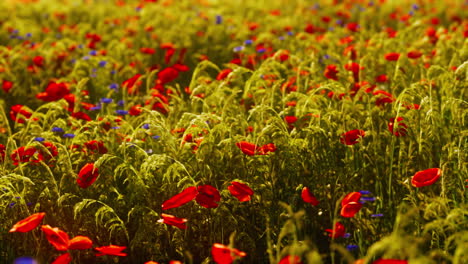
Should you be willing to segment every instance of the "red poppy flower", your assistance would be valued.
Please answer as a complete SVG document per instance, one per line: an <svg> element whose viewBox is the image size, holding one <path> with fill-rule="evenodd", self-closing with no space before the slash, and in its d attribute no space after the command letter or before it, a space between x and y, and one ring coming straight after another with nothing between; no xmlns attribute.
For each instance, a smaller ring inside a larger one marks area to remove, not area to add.
<svg viewBox="0 0 468 264"><path fill-rule="evenodd" d="M93 163L87 163L87 164L83 166L78 175L77 182L78 186L82 188L86 188L90 186L93 182L94 183L98 176L99 175L98 168L95 167Z"/></svg>
<svg viewBox="0 0 468 264"><path fill-rule="evenodd" d="M320 203L319 202L316 198L310 191L308 187L304 187L301 194L301 197L304 202L309 203L312 205L316 206Z"/></svg>
<svg viewBox="0 0 468 264"><path fill-rule="evenodd" d="M380 83L384 83L388 81L388 78L386 74L381 74L383 75L380 75L375 78L376 82Z"/></svg>
<svg viewBox="0 0 468 264"><path fill-rule="evenodd" d="M381 90L377 90L373 92L373 95L377 97L377 99L375 103L378 106L382 106L385 104L394 102L395 100L391 94L385 91Z"/></svg>
<svg viewBox="0 0 468 264"><path fill-rule="evenodd" d="M55 250L63 251L68 250L69 244L69 238L68 234L58 228L52 228L51 226L47 225L43 225L41 228L50 244L51 244L57 249Z"/></svg>
<svg viewBox="0 0 468 264"><path fill-rule="evenodd" d="M170 82L174 80L178 77L179 73L180 72L171 67L167 67L169 68L166 68L157 73L157 82L163 85Z"/></svg>
<svg viewBox="0 0 468 264"><path fill-rule="evenodd" d="M298 119L296 116L285 116L284 119L288 125L291 125L295 123Z"/></svg>
<svg viewBox="0 0 468 264"><path fill-rule="evenodd" d="M233 181L229 187L228 185L228 189L232 195L236 197L240 202L244 202L252 200L251 199L251 197L254 193L252 189L248 186L245 184L239 182Z"/></svg>
<svg viewBox="0 0 468 264"><path fill-rule="evenodd" d="M83 250L91 248L93 243L91 239L89 237L83 236L77 236L75 237L69 241L69 245L68 249L71 250Z"/></svg>
<svg viewBox="0 0 468 264"><path fill-rule="evenodd" d="M63 98L67 95L71 93L66 83L62 83L50 82L46 88L44 92L37 94L36 97L37 98L43 101L50 102L59 100Z"/></svg>
<svg viewBox="0 0 468 264"><path fill-rule="evenodd" d="M197 196L198 192L196 187L192 186L185 189L180 193L174 196L162 204L162 209L165 210L176 208L185 204L193 200Z"/></svg>
<svg viewBox="0 0 468 264"><path fill-rule="evenodd" d="M10 232L28 232L34 229L40 224L42 220L45 215L45 213L36 213L16 223L9 231Z"/></svg>
<svg viewBox="0 0 468 264"><path fill-rule="evenodd" d="M214 243L212 247L212 251L211 251L213 258L214 262L218 264L231 264L235 260L238 258L244 257L247 255L246 253L234 248L231 248L225 245L217 243Z"/></svg>
<svg viewBox="0 0 468 264"><path fill-rule="evenodd" d="M5 160L6 152L5 154L6 147L2 144L0 144L0 162L2 162Z"/></svg>
<svg viewBox="0 0 468 264"><path fill-rule="evenodd" d="M421 187L428 186L433 184L440 178L442 171L438 168L431 168L425 170L416 172L414 176L412 177L411 182L412 186L419 188Z"/></svg>
<svg viewBox="0 0 468 264"><path fill-rule="evenodd" d="M374 264L406 264L409 262L405 260L388 259L381 259L377 260L371 263Z"/></svg>
<svg viewBox="0 0 468 264"><path fill-rule="evenodd" d="M9 92L13 87L13 82L5 80L3 80L2 83L2 89L3 89L5 93L9 93Z"/></svg>
<svg viewBox="0 0 468 264"><path fill-rule="evenodd" d="M422 52L416 50L412 50L414 51L411 51L407 53L407 57L411 59L416 59L421 57L422 56Z"/></svg>
<svg viewBox="0 0 468 264"><path fill-rule="evenodd" d="M162 219L158 220L158 222L177 227L181 229L186 229L187 227L185 223L187 222L187 219L183 218L179 218L172 215L162 213L161 215Z"/></svg>
<svg viewBox="0 0 468 264"><path fill-rule="evenodd" d="M43 156L41 152L37 149L34 147L25 147L23 146L19 148L13 151L13 152L10 156L15 166L19 165L19 163L24 163L29 162L38 163L43 160Z"/></svg>
<svg viewBox="0 0 468 264"><path fill-rule="evenodd" d="M144 47L140 48L140 52L142 52L142 53L151 55L155 53L155 49L151 48L147 48Z"/></svg>
<svg viewBox="0 0 468 264"><path fill-rule="evenodd" d="M108 151L103 142L102 141L92 140L91 141L85 142L84 145L88 151L92 154L97 153L102 154L106 154Z"/></svg>
<svg viewBox="0 0 468 264"><path fill-rule="evenodd" d="M216 80L222 80L226 78L233 70L228 68L229 69L225 69L221 71L220 71L216 78Z"/></svg>
<svg viewBox="0 0 468 264"><path fill-rule="evenodd" d="M344 67L347 71L351 71L353 74L354 79L355 81L359 81L359 72L364 69L364 67L359 65L359 64L355 62L351 62L349 63L344 65Z"/></svg>
<svg viewBox="0 0 468 264"><path fill-rule="evenodd" d="M127 248L125 246L109 245L110 246L106 246L95 248L94 249L100 252L95 254L97 256L109 255L118 256L127 256L127 253L121 252Z"/></svg>
<svg viewBox="0 0 468 264"><path fill-rule="evenodd" d="M177 63L173 65L172 64L172 68L178 71L179 72L185 72L190 70L190 68L186 65L181 63Z"/></svg>
<svg viewBox="0 0 468 264"><path fill-rule="evenodd" d="M243 141L236 143L236 146L245 154L251 156L255 155L257 151L258 147L254 144L249 142Z"/></svg>
<svg viewBox="0 0 468 264"><path fill-rule="evenodd" d="M221 197L218 190L214 187L210 185L202 185L197 187L198 193L195 198L197 203L202 206L206 208L214 208L218 207L218 202L220 201Z"/></svg>
<svg viewBox="0 0 468 264"><path fill-rule="evenodd" d="M276 151L276 147L273 143L270 143L266 144L262 146L258 149L258 154L261 155L265 155L271 152L275 152Z"/></svg>
<svg viewBox="0 0 468 264"><path fill-rule="evenodd" d="M58 154L58 150L56 146L51 142L43 142L43 146L44 146L46 150L40 149L39 150L41 153L43 157L44 162L49 163L49 165Z"/></svg>
<svg viewBox="0 0 468 264"><path fill-rule="evenodd" d="M332 64L333 65L328 65L325 70L324 74L326 78L334 80L338 80L338 76L337 75L338 73L337 66Z"/></svg>
<svg viewBox="0 0 468 264"><path fill-rule="evenodd" d="M152 261L148 261L143 264L160 264L158 262Z"/></svg>
<svg viewBox="0 0 468 264"><path fill-rule="evenodd" d="M68 264L72 261L72 257L71 257L70 253L67 252L67 253L61 255L54 260L51 264Z"/></svg>
<svg viewBox="0 0 468 264"><path fill-rule="evenodd" d="M141 85L141 81L139 81L139 80L142 75L140 74L135 74L134 76L126 80L122 83L122 87L126 88L128 94L135 94L138 90L139 86Z"/></svg>
<svg viewBox="0 0 468 264"><path fill-rule="evenodd" d="M15 122L20 123L25 123L25 121L29 119L32 115L32 114L26 106L20 105L15 105L11 107L10 114L11 119ZM36 120L38 119L34 119L32 120Z"/></svg>
<svg viewBox="0 0 468 264"><path fill-rule="evenodd" d="M299 256L295 256L289 255L284 257L283 257L278 264L302 264L302 263Z"/></svg>
<svg viewBox="0 0 468 264"><path fill-rule="evenodd" d="M362 207L362 205L359 201L361 197L362 194L358 192L351 192L345 196L341 202L341 206L342 206L340 214L341 216L349 218L354 216Z"/></svg>
<svg viewBox="0 0 468 264"><path fill-rule="evenodd" d="M142 113L142 109L140 104L139 104L132 106L129 110L129 115L133 116L137 116L141 114Z"/></svg>
<svg viewBox="0 0 468 264"><path fill-rule="evenodd" d="M41 56L35 56L32 61L33 61L33 64L38 67L43 67L44 65L44 58Z"/></svg>
<svg viewBox="0 0 468 264"><path fill-rule="evenodd" d="M328 232L330 237L335 238L344 237L345 235L345 228L343 224L339 222L336 222L334 229L327 229L324 231Z"/></svg>
<svg viewBox="0 0 468 264"><path fill-rule="evenodd" d="M88 121L88 122L92 120L86 113L79 111L81 112L75 112L71 114L72 117L77 119L82 120Z"/></svg>
<svg viewBox="0 0 468 264"><path fill-rule="evenodd" d="M394 135L398 137L407 135L407 128L408 128L406 124L401 121L405 120L401 117L397 117L395 122L395 118L391 118L389 123L388 124L388 128L390 132Z"/></svg>
<svg viewBox="0 0 468 264"><path fill-rule="evenodd" d="M384 56L387 61L397 61L399 59L400 55L401 54L393 52L391 53L384 54L386 55Z"/></svg>
<svg viewBox="0 0 468 264"><path fill-rule="evenodd" d="M351 145L357 144L359 141L359 139L365 136L365 131L357 129L355 129L342 134L340 140L340 141L342 144Z"/></svg>

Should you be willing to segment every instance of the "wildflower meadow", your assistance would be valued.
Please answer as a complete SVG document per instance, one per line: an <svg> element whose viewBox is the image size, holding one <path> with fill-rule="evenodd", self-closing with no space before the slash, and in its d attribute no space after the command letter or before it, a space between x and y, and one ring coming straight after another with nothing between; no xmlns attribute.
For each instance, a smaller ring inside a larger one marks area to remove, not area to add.
<svg viewBox="0 0 468 264"><path fill-rule="evenodd" d="M105 263L144 264L229 264L233 263L272 264L468 264L468 139L468 1L461 0L41 0L0 0L0 263L30 264Z"/></svg>

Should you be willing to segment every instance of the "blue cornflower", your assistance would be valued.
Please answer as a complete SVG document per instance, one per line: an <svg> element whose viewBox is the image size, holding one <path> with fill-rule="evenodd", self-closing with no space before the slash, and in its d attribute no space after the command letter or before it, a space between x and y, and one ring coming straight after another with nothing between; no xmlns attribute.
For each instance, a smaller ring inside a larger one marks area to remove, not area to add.
<svg viewBox="0 0 468 264"><path fill-rule="evenodd" d="M249 39L245 40L244 43L245 45L249 45L253 44L253 40Z"/></svg>
<svg viewBox="0 0 468 264"><path fill-rule="evenodd" d="M119 126L114 126L116 127L112 127L110 128L116 130L119 129L121 128Z"/></svg>
<svg viewBox="0 0 468 264"><path fill-rule="evenodd" d="M119 100L117 103L118 106L124 106L125 102L124 100Z"/></svg>
<svg viewBox="0 0 468 264"><path fill-rule="evenodd" d="M369 202L373 202L377 200L376 199L375 197L361 197L360 200L361 203Z"/></svg>
<svg viewBox="0 0 468 264"><path fill-rule="evenodd" d="M82 57L82 60L88 60L91 58L89 56L86 56Z"/></svg>
<svg viewBox="0 0 468 264"><path fill-rule="evenodd" d="M53 127L51 130L52 132L63 133L64 131L62 128L58 127Z"/></svg>
<svg viewBox="0 0 468 264"><path fill-rule="evenodd" d="M128 113L128 111L124 110L116 110L115 113L119 115L127 115Z"/></svg>
<svg viewBox="0 0 468 264"><path fill-rule="evenodd" d="M74 138L75 136L75 134L71 133L67 133L63 134L63 137L66 138Z"/></svg>
<svg viewBox="0 0 468 264"><path fill-rule="evenodd" d="M361 193L363 195L367 195L371 194L371 192L367 190L360 190L359 193Z"/></svg>
<svg viewBox="0 0 468 264"><path fill-rule="evenodd" d="M116 74L116 70L112 70L110 73L113 75Z"/></svg>
<svg viewBox="0 0 468 264"><path fill-rule="evenodd" d="M290 31L289 31L286 33L290 36L293 36L294 34L294 32Z"/></svg>
<svg viewBox="0 0 468 264"><path fill-rule="evenodd" d="M348 251L353 251L358 249L359 248L358 245L349 244L351 245L347 245L346 248Z"/></svg>
<svg viewBox="0 0 468 264"><path fill-rule="evenodd" d="M156 136L152 136L152 138L157 140L161 138L160 137L159 135L154 135Z"/></svg>
<svg viewBox="0 0 468 264"><path fill-rule="evenodd" d="M113 83L109 85L109 88L117 91L119 86L118 84L114 83Z"/></svg>
<svg viewBox="0 0 468 264"><path fill-rule="evenodd" d="M221 15L216 15L216 24L221 24L223 20L223 19Z"/></svg>
<svg viewBox="0 0 468 264"><path fill-rule="evenodd" d="M371 214L371 217L377 218L378 217L382 217L385 215L381 214Z"/></svg>
<svg viewBox="0 0 468 264"><path fill-rule="evenodd" d="M264 48L260 48L256 50L258 51L256 52L261 53L263 53L267 50Z"/></svg>
<svg viewBox="0 0 468 264"><path fill-rule="evenodd" d="M147 129L151 128L150 127L150 125L146 123L147 124L143 124L142 127L142 128Z"/></svg>
<svg viewBox="0 0 468 264"><path fill-rule="evenodd" d="M28 38L32 37L32 33L26 33L25 37Z"/></svg>
<svg viewBox="0 0 468 264"><path fill-rule="evenodd" d="M110 98L101 98L100 102L108 104L112 102L114 100Z"/></svg>
<svg viewBox="0 0 468 264"><path fill-rule="evenodd" d="M15 259L13 264L38 264L38 263L34 258L26 256L22 257L20 257Z"/></svg>
<svg viewBox="0 0 468 264"><path fill-rule="evenodd" d="M101 61L97 64L101 67L105 67L107 63L107 61L103 61L105 60Z"/></svg>
<svg viewBox="0 0 468 264"><path fill-rule="evenodd" d="M33 139L35 140L34 141L42 142L46 140L42 137L37 137Z"/></svg>
<svg viewBox="0 0 468 264"><path fill-rule="evenodd" d="M238 47L234 47L233 50L235 52L239 52L243 50L244 48L244 46L236 46Z"/></svg>
<svg viewBox="0 0 468 264"><path fill-rule="evenodd" d="M91 52L90 50L88 54L94 56L98 55L97 54L97 51L95 50L91 50Z"/></svg>
<svg viewBox="0 0 468 264"><path fill-rule="evenodd" d="M284 40L286 38L283 36L279 36L278 39L280 40Z"/></svg>
<svg viewBox="0 0 468 264"><path fill-rule="evenodd" d="M98 104L97 105L90 108L89 110L92 111L100 110L102 107L102 106L100 103Z"/></svg>
<svg viewBox="0 0 468 264"><path fill-rule="evenodd" d="M418 10L420 8L417 4L413 4L412 7L413 10Z"/></svg>
<svg viewBox="0 0 468 264"><path fill-rule="evenodd" d="M8 206L10 208L12 208L16 203L15 202L11 202Z"/></svg>

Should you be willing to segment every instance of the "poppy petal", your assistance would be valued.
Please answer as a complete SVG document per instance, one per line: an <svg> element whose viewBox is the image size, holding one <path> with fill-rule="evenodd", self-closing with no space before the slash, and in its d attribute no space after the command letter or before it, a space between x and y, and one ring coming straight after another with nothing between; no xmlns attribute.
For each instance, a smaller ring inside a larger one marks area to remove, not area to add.
<svg viewBox="0 0 468 264"><path fill-rule="evenodd" d="M11 228L9 232L28 232L36 228L40 223L45 215L45 213L36 213L18 222Z"/></svg>
<svg viewBox="0 0 468 264"><path fill-rule="evenodd" d="M196 187L192 186L185 189L180 193L165 201L162 205L162 209L165 210L176 208L185 204L193 200L197 196L198 192Z"/></svg>

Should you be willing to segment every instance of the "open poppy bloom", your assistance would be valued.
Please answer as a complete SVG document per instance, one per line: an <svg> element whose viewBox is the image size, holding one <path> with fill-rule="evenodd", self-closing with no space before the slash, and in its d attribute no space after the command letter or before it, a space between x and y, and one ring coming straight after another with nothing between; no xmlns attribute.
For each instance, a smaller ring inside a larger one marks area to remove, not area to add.
<svg viewBox="0 0 468 264"><path fill-rule="evenodd" d="M162 219L158 220L158 222L177 227L181 229L186 229L187 227L185 223L187 222L187 219L183 218L179 218L172 215L162 213L161 215Z"/></svg>
<svg viewBox="0 0 468 264"><path fill-rule="evenodd" d="M67 95L71 93L66 83L62 83L50 82L46 88L45 91L36 95L36 98L46 102L50 102L59 100L63 98Z"/></svg>
<svg viewBox="0 0 468 264"><path fill-rule="evenodd" d="M213 258L214 262L218 264L229 264L233 263L234 260L238 258L245 257L247 254L244 252L234 248L231 248L225 245L219 243L215 243L212 247L212 251L211 251Z"/></svg>
<svg viewBox="0 0 468 264"><path fill-rule="evenodd" d="M2 88L5 93L8 93L13 87L13 82L5 80L3 80L2 83Z"/></svg>
<svg viewBox="0 0 468 264"><path fill-rule="evenodd" d="M99 172L98 168L94 167L94 163L87 163L87 164L83 166L78 174L78 178L76 179L76 183L82 188L87 188L97 180L95 179L99 176Z"/></svg>
<svg viewBox="0 0 468 264"><path fill-rule="evenodd" d="M219 191L214 187L210 185L203 185L197 187L198 193L195 198L197 203L202 206L206 208L214 208L218 207L218 202L220 201L221 197Z"/></svg>
<svg viewBox="0 0 468 264"><path fill-rule="evenodd" d="M13 151L13 152L10 156L15 166L19 165L19 163L24 163L29 162L38 163L43 160L43 156L41 152L33 146L29 147L25 147L23 146L19 148Z"/></svg>
<svg viewBox="0 0 468 264"><path fill-rule="evenodd" d="M96 256L110 255L117 256L127 256L127 253L121 252L127 248L125 246L109 245L110 246L106 246L95 248L93 248L97 251L99 251L99 253L96 253Z"/></svg>
<svg viewBox="0 0 468 264"><path fill-rule="evenodd" d="M408 128L406 124L401 121L405 120L401 117L397 117L395 120L395 118L391 118L389 123L388 124L388 128L390 132L394 135L398 137L407 135L407 128Z"/></svg>
<svg viewBox="0 0 468 264"><path fill-rule="evenodd" d="M421 187L428 186L433 184L440 178L442 171L438 168L431 168L425 170L416 172L414 176L412 177L411 182L412 186L419 188Z"/></svg>
<svg viewBox="0 0 468 264"><path fill-rule="evenodd" d="M393 52L391 53L384 54L386 55L384 56L387 61L397 61L399 59L400 55L401 54Z"/></svg>
<svg viewBox="0 0 468 264"><path fill-rule="evenodd" d="M332 64L331 65L327 65L327 66L324 72L324 76L329 79L335 80L337 81L338 79L337 73L338 74L337 66Z"/></svg>
<svg viewBox="0 0 468 264"><path fill-rule="evenodd" d="M10 232L28 232L36 228L41 222L45 215L45 213L36 213L16 223L9 231Z"/></svg>
<svg viewBox="0 0 468 264"><path fill-rule="evenodd" d="M342 206L340 214L341 216L349 218L354 216L362 207L362 202L361 204L360 199L362 195L360 192L351 192L345 196L341 202L341 206Z"/></svg>
<svg viewBox="0 0 468 264"><path fill-rule="evenodd" d="M162 204L162 208L163 210L167 210L172 208L176 208L185 204L193 200L197 196L198 192L196 187L192 186L185 189L180 193L167 200Z"/></svg>
<svg viewBox="0 0 468 264"><path fill-rule="evenodd" d="M244 141L243 141L236 143L236 145L244 154L251 156L256 155L265 155L271 152L275 152L276 150L276 146L272 143L266 144L260 147L252 143Z"/></svg>
<svg viewBox="0 0 468 264"><path fill-rule="evenodd" d="M310 191L308 187L304 187L302 190L301 197L304 202L309 203L312 205L316 206L320 203L319 202L316 198Z"/></svg>
<svg viewBox="0 0 468 264"><path fill-rule="evenodd" d="M68 234L58 228L52 228L51 226L47 225L43 225L41 228L50 244L52 244L55 248L55 249L60 251L64 251L68 250L70 240Z"/></svg>
<svg viewBox="0 0 468 264"><path fill-rule="evenodd" d="M299 256L295 256L289 255L284 257L283 257L278 264L302 264L302 263Z"/></svg>
<svg viewBox="0 0 468 264"><path fill-rule="evenodd" d="M252 200L251 199L251 197L254 193L252 189L250 187L245 184L238 182L233 181L229 187L228 185L228 189L232 195L236 197L240 202L244 202Z"/></svg>
<svg viewBox="0 0 468 264"><path fill-rule="evenodd" d="M15 122L20 123L25 123L26 120L29 120L32 115L31 111L25 106L21 105L18 104L11 107L10 114L11 119ZM36 120L38 119L34 119L32 120Z"/></svg>
<svg viewBox="0 0 468 264"><path fill-rule="evenodd" d="M102 141L90 140L92 141L85 142L84 145L88 151L92 154L97 153L102 154L106 154L108 151L103 142Z"/></svg>
<svg viewBox="0 0 468 264"><path fill-rule="evenodd" d="M355 129L342 134L340 140L341 143L347 145L354 145L358 143L359 143L359 139L365 136L365 131L363 130Z"/></svg>
<svg viewBox="0 0 468 264"><path fill-rule="evenodd" d="M335 238L344 237L345 235L345 228L343 224L339 222L336 222L334 229L327 229L324 231L328 232L330 237Z"/></svg>
<svg viewBox="0 0 468 264"><path fill-rule="evenodd" d="M6 148L5 145L1 144L0 145L0 162L3 162L5 159L6 154L5 152Z"/></svg>
<svg viewBox="0 0 468 264"><path fill-rule="evenodd" d="M140 84L141 86L141 81L139 81L139 80L142 75L140 74L135 74L134 76L126 80L122 83L122 87L126 88L128 94L134 94L138 91Z"/></svg>

